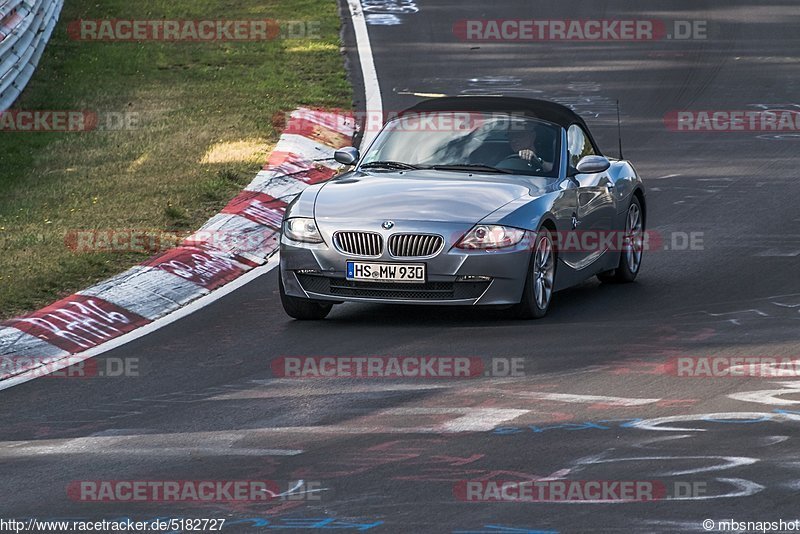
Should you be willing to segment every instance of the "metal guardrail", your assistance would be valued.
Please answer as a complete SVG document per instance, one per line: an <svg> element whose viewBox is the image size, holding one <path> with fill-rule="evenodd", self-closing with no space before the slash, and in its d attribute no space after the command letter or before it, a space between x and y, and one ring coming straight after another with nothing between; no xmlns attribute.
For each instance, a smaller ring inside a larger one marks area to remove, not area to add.
<svg viewBox="0 0 800 534"><path fill-rule="evenodd" d="M31 78L49 40L60 14L64 0L0 0L0 111L8 109L19 96Z"/></svg>

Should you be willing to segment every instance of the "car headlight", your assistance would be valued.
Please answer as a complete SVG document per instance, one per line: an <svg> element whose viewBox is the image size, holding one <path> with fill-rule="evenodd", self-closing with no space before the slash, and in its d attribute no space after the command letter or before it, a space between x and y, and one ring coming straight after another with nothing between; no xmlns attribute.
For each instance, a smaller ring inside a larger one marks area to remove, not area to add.
<svg viewBox="0 0 800 534"><path fill-rule="evenodd" d="M525 235L526 231L517 228L495 225L477 225L466 234L456 245L457 248L466 249L496 249L513 246L519 243Z"/></svg>
<svg viewBox="0 0 800 534"><path fill-rule="evenodd" d="M313 243L317 244L324 242L313 218L303 218L299 217L287 219L284 223L284 233L286 237L296 242Z"/></svg>

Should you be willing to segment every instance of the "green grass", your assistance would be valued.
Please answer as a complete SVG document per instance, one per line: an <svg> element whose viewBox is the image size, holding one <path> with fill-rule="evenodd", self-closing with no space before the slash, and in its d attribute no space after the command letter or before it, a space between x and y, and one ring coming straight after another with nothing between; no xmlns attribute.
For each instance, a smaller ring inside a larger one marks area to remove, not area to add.
<svg viewBox="0 0 800 534"><path fill-rule="evenodd" d="M150 229L185 232L196 228L228 202L255 175L280 133L273 126L273 116L302 105L349 108L352 100L339 49L339 22L336 0L67 0L59 23L37 71L15 108L25 110L91 110L99 113L102 125L107 113L130 113L139 120L136 129L74 133L30 133L0 132L0 319L30 311L143 261L145 255L133 253L75 253L65 246L65 234L74 229ZM82 42L69 39L67 23L79 19L262 19L318 21L318 35L308 39L280 39L258 42Z"/></svg>

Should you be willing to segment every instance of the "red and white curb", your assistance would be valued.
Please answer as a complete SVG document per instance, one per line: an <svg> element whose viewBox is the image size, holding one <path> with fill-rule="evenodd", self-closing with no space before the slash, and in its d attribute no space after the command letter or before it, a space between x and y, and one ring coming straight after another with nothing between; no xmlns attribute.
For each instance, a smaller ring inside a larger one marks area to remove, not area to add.
<svg viewBox="0 0 800 534"><path fill-rule="evenodd" d="M307 186L331 179L341 167L332 160L335 149L350 144L355 132L353 121L343 114L299 108L291 114L285 130L264 168L245 189L220 212L179 246L151 258L127 271L30 314L0 323L0 390L39 376L43 366L48 373L58 370L60 361L65 367L123 343L113 343L124 337L129 340L154 329L156 323L172 322L190 313L199 299L228 293L273 267L276 261L269 261L278 249L282 216L287 203Z"/></svg>

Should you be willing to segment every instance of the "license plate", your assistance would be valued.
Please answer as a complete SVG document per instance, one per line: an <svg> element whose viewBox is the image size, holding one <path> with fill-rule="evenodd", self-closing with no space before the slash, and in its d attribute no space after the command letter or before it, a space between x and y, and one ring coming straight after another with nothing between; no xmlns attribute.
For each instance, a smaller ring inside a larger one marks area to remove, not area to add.
<svg viewBox="0 0 800 534"><path fill-rule="evenodd" d="M390 282L407 283L424 283L426 280L426 264L420 264L374 263L365 262L348 261L346 279L356 281Z"/></svg>

